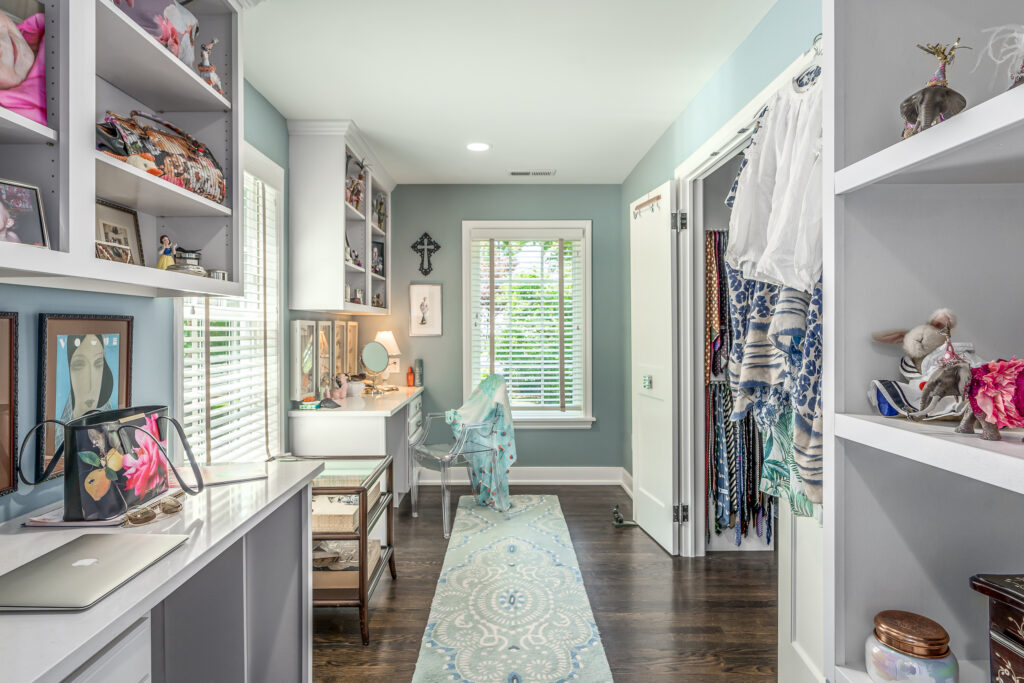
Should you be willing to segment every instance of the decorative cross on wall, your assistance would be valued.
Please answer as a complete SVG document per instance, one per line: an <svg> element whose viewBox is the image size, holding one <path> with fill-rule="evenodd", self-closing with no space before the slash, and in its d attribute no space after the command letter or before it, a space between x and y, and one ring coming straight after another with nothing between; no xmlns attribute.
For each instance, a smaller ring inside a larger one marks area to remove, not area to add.
<svg viewBox="0 0 1024 683"><path fill-rule="evenodd" d="M410 247L419 254L421 258L419 268L420 273L424 276L428 276L432 271L431 256L438 251L442 247L428 233L424 232L422 236L415 242Z"/></svg>

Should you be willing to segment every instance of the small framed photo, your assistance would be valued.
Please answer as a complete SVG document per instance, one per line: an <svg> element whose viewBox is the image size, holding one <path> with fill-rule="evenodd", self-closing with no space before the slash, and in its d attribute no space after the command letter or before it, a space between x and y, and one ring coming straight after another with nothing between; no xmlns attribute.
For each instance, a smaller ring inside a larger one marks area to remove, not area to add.
<svg viewBox="0 0 1024 683"><path fill-rule="evenodd" d="M133 317L127 316L89 316L73 314L41 314L39 318L40 334L40 395L39 419L66 422L79 418L91 411L103 411L129 407L131 402ZM63 443L63 430L51 424L43 428L44 438L40 439L36 471L39 478L55 452ZM58 464L51 477L63 475L64 461Z"/></svg>
<svg viewBox="0 0 1024 683"><path fill-rule="evenodd" d="M37 187L6 180L0 180L0 242L24 244L48 249L50 245L45 220L40 191Z"/></svg>
<svg viewBox="0 0 1024 683"><path fill-rule="evenodd" d="M18 444L17 439L17 381L18 359L18 313L0 312L0 496L16 490L18 481L15 468Z"/></svg>
<svg viewBox="0 0 1024 683"><path fill-rule="evenodd" d="M100 199L96 199L96 258L138 265L145 265L137 211Z"/></svg>
<svg viewBox="0 0 1024 683"><path fill-rule="evenodd" d="M371 264L372 272L377 275L385 276L384 258L385 254L385 242L373 241L371 245Z"/></svg>
<svg viewBox="0 0 1024 683"><path fill-rule="evenodd" d="M410 325L409 332L410 336L442 336L442 288L441 284L410 284Z"/></svg>

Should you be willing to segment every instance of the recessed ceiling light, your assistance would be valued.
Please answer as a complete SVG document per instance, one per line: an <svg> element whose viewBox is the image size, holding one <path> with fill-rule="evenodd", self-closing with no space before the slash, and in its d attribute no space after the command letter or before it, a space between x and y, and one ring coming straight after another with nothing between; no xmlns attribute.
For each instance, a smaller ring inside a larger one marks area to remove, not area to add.
<svg viewBox="0 0 1024 683"><path fill-rule="evenodd" d="M490 150L490 146L488 143L478 142L473 142L468 144L467 145L467 149L471 151L478 152L482 152Z"/></svg>

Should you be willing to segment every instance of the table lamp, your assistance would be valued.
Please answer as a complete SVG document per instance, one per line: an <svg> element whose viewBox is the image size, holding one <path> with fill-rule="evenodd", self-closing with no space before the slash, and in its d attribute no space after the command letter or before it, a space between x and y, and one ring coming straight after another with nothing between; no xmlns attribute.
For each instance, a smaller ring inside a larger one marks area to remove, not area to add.
<svg viewBox="0 0 1024 683"><path fill-rule="evenodd" d="M400 371L399 358L401 353L394 335L392 331L380 331L376 334L375 341L379 342L387 349L389 360L387 370L381 374L381 378L386 380L391 373Z"/></svg>

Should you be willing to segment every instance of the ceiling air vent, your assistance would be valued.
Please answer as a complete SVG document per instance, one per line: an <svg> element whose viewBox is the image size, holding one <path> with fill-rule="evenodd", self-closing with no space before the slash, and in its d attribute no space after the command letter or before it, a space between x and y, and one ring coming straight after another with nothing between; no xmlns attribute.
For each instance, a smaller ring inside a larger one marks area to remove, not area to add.
<svg viewBox="0 0 1024 683"><path fill-rule="evenodd" d="M557 172L553 169L530 169L526 170L510 170L509 175L513 177L547 177L554 176Z"/></svg>

